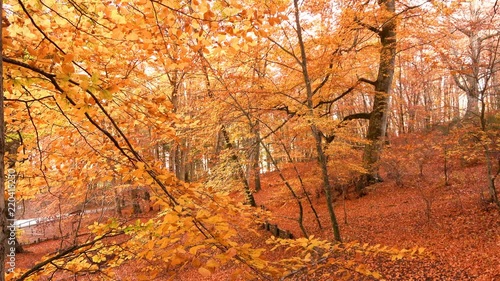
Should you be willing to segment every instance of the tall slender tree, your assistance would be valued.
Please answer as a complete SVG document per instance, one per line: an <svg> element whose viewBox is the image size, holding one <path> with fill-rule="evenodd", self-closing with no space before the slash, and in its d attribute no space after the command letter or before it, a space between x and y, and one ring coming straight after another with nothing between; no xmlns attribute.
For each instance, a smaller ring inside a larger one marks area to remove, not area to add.
<svg viewBox="0 0 500 281"><path fill-rule="evenodd" d="M327 206L331 222L335 240L340 242L342 241L339 227L337 219L333 206L332 189L328 172L328 161L323 147L322 138L322 133L318 127L314 122L310 122L310 128L315 140L315 146L318 160L321 170L321 175L327 202ZM311 77L309 76L308 61L302 33L302 29L300 21L300 12L298 0L294 0L294 8L295 24L300 51L300 58L298 61L300 65L307 95L307 100L306 104L308 109L308 113L310 117L314 117L313 90L311 82Z"/></svg>

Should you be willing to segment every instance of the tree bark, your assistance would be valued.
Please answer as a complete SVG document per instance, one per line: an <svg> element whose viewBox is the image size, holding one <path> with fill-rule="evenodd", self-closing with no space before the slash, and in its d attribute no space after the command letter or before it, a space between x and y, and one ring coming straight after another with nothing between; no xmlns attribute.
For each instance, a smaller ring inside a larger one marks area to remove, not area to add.
<svg viewBox="0 0 500 281"><path fill-rule="evenodd" d="M118 193L116 188L113 189L114 193L115 209L117 215L120 216L122 215L122 203L121 205L122 200L122 196L119 194Z"/></svg>
<svg viewBox="0 0 500 281"><path fill-rule="evenodd" d="M137 188L133 188L130 190L130 194L133 210L133 214L137 214L142 213L141 207L139 201L139 192L142 191Z"/></svg>
<svg viewBox="0 0 500 281"><path fill-rule="evenodd" d="M241 162L238 156L234 150L233 145L230 140L229 134L225 127L226 126L222 126L221 131L223 135L224 140L226 149L228 149L232 152L231 158L237 165L237 175L238 177L241 181L243 185L244 193L246 198L247 204L248 204L253 207L257 207L257 205L254 197L249 185L246 176L245 178L245 173L241 164Z"/></svg>
<svg viewBox="0 0 500 281"><path fill-rule="evenodd" d="M481 47L481 39L478 31L471 27L469 34L467 34L469 41L469 47L471 63L471 74L468 74L466 78L466 83L468 84L466 94L467 92L467 107L465 115L465 119L477 120L479 116L479 85L480 69ZM479 2L475 0L471 2L470 11L473 18L474 24L478 24L480 20L479 17L479 11L480 7Z"/></svg>
<svg viewBox="0 0 500 281"><path fill-rule="evenodd" d="M365 147L363 158L363 163L367 173L362 176L356 187L358 194L362 195L366 186L380 181L378 163L380 159L386 133L391 87L394 74L396 49L396 23L395 0L378 0L379 4L384 11L385 18L385 22L377 32L382 46L380 53L378 73L377 79L375 82L375 94L373 108L369 121L368 129L366 138L369 142Z"/></svg>
<svg viewBox="0 0 500 281"><path fill-rule="evenodd" d="M254 135L252 142L254 146L251 151L251 157L250 155L251 165L251 172L253 176L254 186L254 190L256 191L260 191L261 189L260 170L260 141L259 143L260 138L259 121L258 122L257 119L255 124L253 124L252 131Z"/></svg>

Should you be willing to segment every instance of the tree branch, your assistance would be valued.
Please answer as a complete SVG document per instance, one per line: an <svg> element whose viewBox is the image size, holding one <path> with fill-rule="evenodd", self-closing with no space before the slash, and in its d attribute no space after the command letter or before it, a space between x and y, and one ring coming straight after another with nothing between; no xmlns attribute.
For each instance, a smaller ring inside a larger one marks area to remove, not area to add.
<svg viewBox="0 0 500 281"><path fill-rule="evenodd" d="M50 99L54 99L54 96L50 95L51 96L45 96L40 98L36 98L29 100L16 99L4 98L4 101L15 102L19 102L27 104L27 103L31 103L43 100L48 98Z"/></svg>
<svg viewBox="0 0 500 281"><path fill-rule="evenodd" d="M330 104L334 103L339 100L341 99L354 90L359 83L359 82L360 81L356 82L356 83L341 94L335 98L331 100L325 101L321 101L316 105L313 107L316 108L324 104Z"/></svg>
<svg viewBox="0 0 500 281"><path fill-rule="evenodd" d="M94 243L104 239L105 238L117 236L122 234L122 232L118 232L120 233L115 233L111 235L109 235L110 233L104 235L100 237L86 243L79 245L75 245L68 248L63 251L60 252L56 255L35 265L27 271L20 276L16 281L20 281L24 280L33 274L44 269L45 266L49 264L53 264L53 262L61 258L63 258L67 255L79 249L89 246L93 245Z"/></svg>
<svg viewBox="0 0 500 281"><path fill-rule="evenodd" d="M327 74L319 85L313 90L312 95L314 95L326 84L329 79L331 75L331 72L329 72ZM333 62L332 60L329 64L328 70L332 71L331 70L333 69ZM334 55L338 50L338 49L332 54Z"/></svg>
<svg viewBox="0 0 500 281"><path fill-rule="evenodd" d="M120 135L125 141L128 148L133 155L133 157L126 152L124 147L121 146L118 141L112 134L102 127L86 112L84 114L89 122L106 136L123 155L136 167L136 162L141 162L145 164L147 168L145 169L151 177L160 187L170 200L173 205L178 205L178 203L174 196L169 192L164 183L159 180L155 172L144 162L128 140L122 130L118 126L114 120L106 110L105 110L100 101L88 88L85 92L90 95L101 110L112 123L114 128L118 131ZM65 93L65 90L58 84L55 74L49 73L28 64L2 56L2 60L8 63L26 68L35 72L49 79L54 88L61 93ZM66 96L66 99L71 105L75 106L76 104L70 97ZM79 83L70 79L69 82L75 86L79 86Z"/></svg>
<svg viewBox="0 0 500 281"><path fill-rule="evenodd" d="M381 30L375 27L370 25L363 22L359 19L356 17L355 16L354 21L357 23L363 27L364 27L373 32L377 34L380 34Z"/></svg>
<svg viewBox="0 0 500 281"><path fill-rule="evenodd" d="M358 82L363 82L371 85L374 86L376 85L376 81L371 80L364 78L360 78L359 77Z"/></svg>
<svg viewBox="0 0 500 281"><path fill-rule="evenodd" d="M352 114L344 117L343 120L343 121L347 121L357 119L370 119L371 115L371 113L355 113L357 114Z"/></svg>

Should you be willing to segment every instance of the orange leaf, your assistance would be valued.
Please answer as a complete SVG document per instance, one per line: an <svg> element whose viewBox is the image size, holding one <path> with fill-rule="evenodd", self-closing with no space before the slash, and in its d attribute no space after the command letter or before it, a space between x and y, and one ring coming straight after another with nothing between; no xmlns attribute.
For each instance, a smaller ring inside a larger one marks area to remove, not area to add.
<svg viewBox="0 0 500 281"><path fill-rule="evenodd" d="M198 270L198 271L202 276L207 277L211 276L211 271L205 268L201 267Z"/></svg>

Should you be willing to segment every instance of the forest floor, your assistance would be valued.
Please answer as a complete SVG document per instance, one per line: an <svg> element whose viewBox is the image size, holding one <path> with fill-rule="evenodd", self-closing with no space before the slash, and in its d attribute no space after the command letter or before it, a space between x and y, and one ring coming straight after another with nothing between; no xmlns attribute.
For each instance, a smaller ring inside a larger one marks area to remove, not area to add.
<svg viewBox="0 0 500 281"><path fill-rule="evenodd" d="M415 178L403 178L403 187L397 186L394 180L388 176L384 182L370 186L368 195L360 198L350 197L346 200L337 200L335 209L344 241L359 241L364 243L379 244L400 248L424 247L433 258L406 259L394 261L390 259L373 259L364 261L373 269L381 273L386 280L467 280L490 281L500 280L500 214L494 206L481 200L480 192L481 186L485 186L485 174L483 165L457 168L453 171L449 187L440 183L442 169L437 165L429 164L424 171L425 177ZM258 205L262 205L274 215L274 222L282 229L291 231L295 237L303 236L296 220L298 208L293 198L281 182L276 171L262 175L262 190L254 195ZM330 240L333 238L324 196L319 189L313 189L314 183L308 183L308 192L320 217L323 228L319 228L309 207L305 202L305 218L304 223L309 235ZM57 245L58 241L48 241L25 246L26 253L17 255L19 268L28 268ZM297 276L289 280L333 280L323 272L319 271L308 275ZM301 163L297 166L302 175L317 175L316 165L309 163ZM181 272L177 280L204 280L194 269ZM214 273L208 280L229 280L230 269ZM261 229L262 237L258 239L263 243L271 234ZM284 169L285 176L292 177L293 169ZM124 274L133 272L133 268L129 268Z"/></svg>
<svg viewBox="0 0 500 281"><path fill-rule="evenodd" d="M399 248L424 247L434 258L391 261L387 260L368 261L373 269L383 274L387 280L465 280L500 281L500 214L493 204L484 202L480 195L481 186L486 186L484 166L465 167L453 171L449 187L439 183L442 167L436 164L430 164L424 171L430 176L417 179L403 179L409 184L398 187L393 179L370 186L368 195L360 198L353 197L336 202L335 210L344 241L359 241L363 243L378 244ZM297 207L290 196L284 201L283 187L268 184L256 196L257 204L263 204L273 213L280 228L291 230L295 236L302 236L297 221L290 218L297 213ZM304 223L310 235L332 240L333 235L324 196L313 195L313 202L320 219L323 229L318 228L312 212L307 207ZM275 171L262 177L266 183L280 182L278 175ZM307 169L315 165L306 164L299 165L301 174L307 174ZM331 280L310 276L300 280Z"/></svg>

